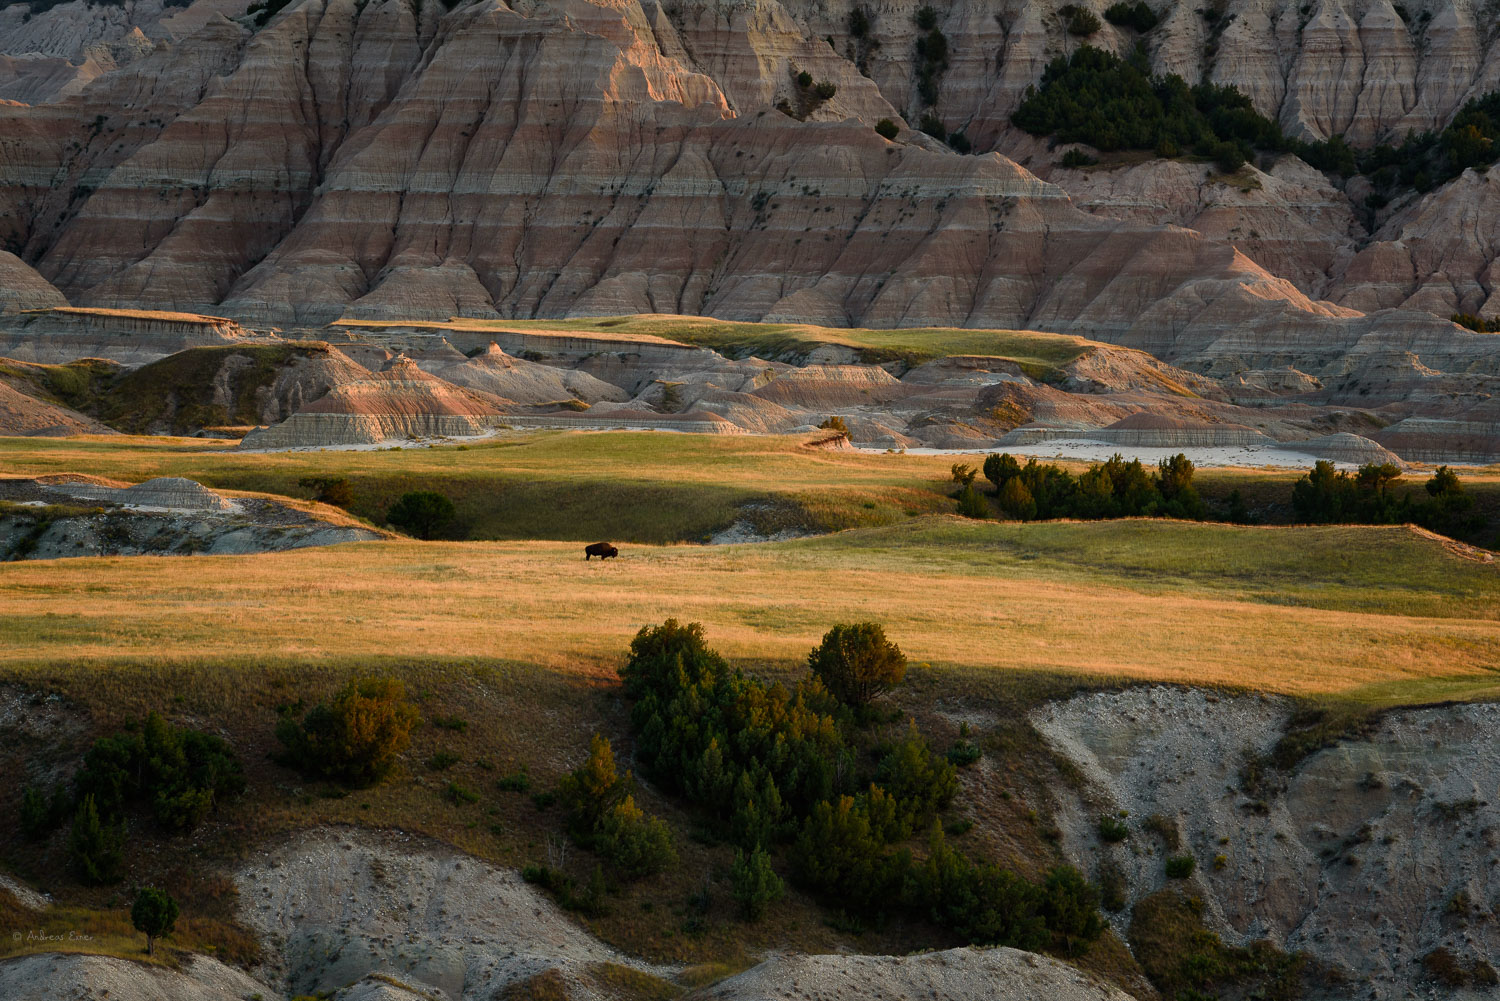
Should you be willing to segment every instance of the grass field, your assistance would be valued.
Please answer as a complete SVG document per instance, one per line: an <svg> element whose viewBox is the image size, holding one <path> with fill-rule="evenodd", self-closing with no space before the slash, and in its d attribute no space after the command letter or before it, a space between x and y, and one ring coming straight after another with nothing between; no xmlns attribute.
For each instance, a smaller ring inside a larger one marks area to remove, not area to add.
<svg viewBox="0 0 1500 1001"><path fill-rule="evenodd" d="M652 433L534 432L468 446L377 451L290 452L261 454L236 452L221 441L143 437L52 439L0 438L0 471L12 475L87 473L133 482L156 476L186 476L216 488L308 496L297 481L309 475L349 477L354 490L353 514L378 520L399 496L413 489L439 490L455 501L463 537L479 539L612 539L639 542L700 541L737 519L746 505L754 505L750 516L772 530L789 525L819 531L890 523L913 515L950 509L951 503L935 489L947 480L952 459L833 451L805 446L808 437L716 436Z"/></svg>
<svg viewBox="0 0 1500 1001"><path fill-rule="evenodd" d="M1035 331L940 328L880 329L822 327L804 324L740 323L697 317L646 314L633 316L561 320L485 320L456 318L446 323L376 323L343 320L333 324L364 328L392 326L456 330L493 329L520 331L595 333L612 337L650 337L707 347L733 357L752 355L770 359L801 357L823 344L854 348L863 362L878 363L900 360L911 366L952 354L1003 357L1014 361L1035 378L1046 379L1093 348L1093 344L1081 337Z"/></svg>
<svg viewBox="0 0 1500 1001"><path fill-rule="evenodd" d="M85 559L0 566L0 661L12 675L59 664L99 666L140 662L238 665L301 661L334 665L487 659L607 677L636 629L672 616L705 622L715 645L740 662L792 666L834 621L879 619L915 661L982 672L1002 686L1010 672L1059 672L1104 683L1135 680L1250 687L1285 693L1422 701L1500 693L1500 568L1455 554L1440 540L1402 528L1239 528L1149 521L1028 526L975 523L944 517L796 542L732 547L633 547L609 563L585 562L577 544L378 542L249 557Z"/></svg>
<svg viewBox="0 0 1500 1001"><path fill-rule="evenodd" d="M455 501L459 523L453 537L477 540L610 540L638 543L700 542L741 518L768 535L787 527L819 532L897 524L917 516L952 511L950 469L955 460L979 465L983 457L861 453L808 447L817 436L724 436L645 432L576 432L538 431L467 445L370 451L242 453L217 440L154 437L0 438L0 474L22 476L83 472L131 483L157 476L185 476L219 489L311 497L297 482L306 476L343 476L352 481L352 514L376 523L405 491L436 489ZM1288 521L1295 470L1209 469L1196 475L1200 490L1212 503L1237 489L1268 522ZM1500 470L1465 471L1462 478L1492 527L1470 541L1489 542L1500 513ZM1428 473L1414 472L1397 489L1419 493ZM1077 473L1087 464L1064 462Z"/></svg>

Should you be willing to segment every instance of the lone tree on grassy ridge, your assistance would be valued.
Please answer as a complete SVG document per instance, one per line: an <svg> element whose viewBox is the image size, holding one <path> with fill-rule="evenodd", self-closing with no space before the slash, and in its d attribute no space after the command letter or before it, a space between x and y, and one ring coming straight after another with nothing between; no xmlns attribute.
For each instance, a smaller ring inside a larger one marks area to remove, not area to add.
<svg viewBox="0 0 1500 1001"><path fill-rule="evenodd" d="M147 936L148 955L154 956L155 939L172 932L180 912L178 903L166 892L152 887L144 887L138 893L131 909L131 918L134 928Z"/></svg>
<svg viewBox="0 0 1500 1001"><path fill-rule="evenodd" d="M286 749L281 761L305 772L360 787L376 784L392 769L396 758L409 744L411 729L420 721L417 711L406 699L404 685L396 679L368 679L350 682L328 703L321 703L309 710L300 723L289 717L283 717L276 727L276 736Z"/></svg>
<svg viewBox="0 0 1500 1001"><path fill-rule="evenodd" d="M862 708L900 683L904 677L906 658L897 645L888 641L880 624L873 622L835 625L808 657L808 667L838 699L855 708Z"/></svg>
<svg viewBox="0 0 1500 1001"><path fill-rule="evenodd" d="M445 495L432 491L413 491L403 495L388 511L386 520L390 524L422 540L434 539L449 527L455 519L456 513L453 503Z"/></svg>

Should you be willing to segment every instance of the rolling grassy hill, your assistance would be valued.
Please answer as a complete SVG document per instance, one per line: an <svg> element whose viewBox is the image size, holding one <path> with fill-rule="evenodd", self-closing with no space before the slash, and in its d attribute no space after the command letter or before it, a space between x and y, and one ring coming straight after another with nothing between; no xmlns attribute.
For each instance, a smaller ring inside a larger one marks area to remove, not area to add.
<svg viewBox="0 0 1500 1001"><path fill-rule="evenodd" d="M1071 779L1026 720L1032 706L1086 688L1160 682L1279 693L1328 710L1338 726L1387 706L1500 696L1500 567L1483 553L1407 527L1249 527L1144 520L1023 525L948 516L948 457L863 454L811 448L801 439L544 432L466 448L242 455L213 442L160 438L0 440L0 467L13 476L78 471L125 481L180 474L223 488L294 494L302 475L346 475L356 485L356 513L376 514L404 489L449 490L480 541L423 543L399 539L257 556L81 559L0 564L0 696L72 719L59 740L0 744L12 778L0 783L0 803L17 802L23 774L67 767L90 741L157 710L226 736L245 762L251 789L196 837L192 862L183 864L180 840L135 831L129 878L169 884L204 920L191 942L229 954L244 940L218 866L290 831L317 825L378 825L430 836L509 866L540 862L561 828L560 813L496 782L524 768L535 792L546 792L580 760L592 732L607 733L626 756L633 740L615 674L635 630L671 617L704 623L710 643L748 671L783 678L801 674L808 650L834 622L879 619L913 663L883 725L895 733L910 714L942 743L958 735L955 713L977 719L987 764L971 772L977 822L958 843L1034 874L1056 855L1048 790ZM845 928L795 891L759 926L740 925L725 902L694 926L694 897L726 872L730 854L683 805L643 785L639 799L676 829L682 862L660 878L621 888L587 925L611 943L649 957L731 970L762 949L900 951L953 944L930 927ZM278 713L321 700L352 676L400 677L427 719L391 782L351 793L306 780L273 761ZM7 864L60 899L49 929L123 929L113 889L86 890L70 882L58 833L50 847L12 834L0 836ZM848 531L785 542L730 546L677 545L743 514L746 504ZM1140 968L1109 935L1079 961L1123 983L1140 983ZM584 562L579 542L603 535L668 542L623 544L619 560ZM1289 475L1225 470L1220 484L1285 489ZM475 800L446 793L456 783Z"/></svg>
<svg viewBox="0 0 1500 1001"><path fill-rule="evenodd" d="M1019 526L938 518L808 540L732 547L632 547L610 563L585 562L577 544L551 542L479 543L377 542L269 555L182 560L89 559L9 565L0 574L0 626L9 640L0 656L9 673L66 664L73 670L145 661L161 664L221 664L235 673L300 661L334 666L498 660L588 676L608 676L636 628L672 617L703 621L724 653L747 664L789 669L833 622L877 618L915 660L997 685L1013 672L1054 672L1092 683L1151 681L1253 688L1283 693L1415 701L1500 692L1500 568L1456 552L1443 540L1405 528L1248 528L1149 521Z"/></svg>

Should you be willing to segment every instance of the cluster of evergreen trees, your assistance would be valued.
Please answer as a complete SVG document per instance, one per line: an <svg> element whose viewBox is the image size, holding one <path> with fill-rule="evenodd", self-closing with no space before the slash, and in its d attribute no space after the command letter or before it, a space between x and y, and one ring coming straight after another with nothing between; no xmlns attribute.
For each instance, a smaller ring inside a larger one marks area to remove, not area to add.
<svg viewBox="0 0 1500 1001"><path fill-rule="evenodd" d="M1053 136L1062 142L1083 143L1104 151L1145 150L1166 158L1190 154L1213 158L1224 173L1235 171L1257 152L1293 153L1323 172L1348 177L1365 174L1375 188L1367 204L1378 209L1403 190L1427 191L1457 177L1467 168L1485 168L1500 160L1500 90L1469 101L1448 127L1438 132L1410 133L1400 145L1384 144L1359 154L1338 135L1317 143L1288 138L1277 123L1256 111L1248 97L1232 86L1204 82L1191 87L1179 75L1152 75L1144 49L1138 48L1127 59L1086 45L1070 56L1059 56L1046 68L1039 88L1030 88L1011 120L1031 134ZM1152 24L1152 11L1117 5L1106 14L1113 23Z"/></svg>
<svg viewBox="0 0 1500 1001"><path fill-rule="evenodd" d="M1214 158L1221 170L1232 173L1258 151L1295 152L1321 169L1354 169L1353 153L1338 137L1325 143L1306 143L1289 139L1277 124L1256 111L1249 98L1231 86L1202 83L1191 87L1178 75L1152 75L1145 51L1139 48L1126 59L1087 45L1068 56L1058 56L1044 71L1040 88L1030 88L1011 118L1014 124L1032 134L1054 136L1061 141L1084 143L1104 151L1147 150L1168 158L1190 153Z"/></svg>
<svg viewBox="0 0 1500 1001"><path fill-rule="evenodd" d="M219 804L244 792L244 771L229 745L218 737L187 728L174 727L153 711L139 728L98 739L87 752L69 790L59 786L49 797L33 786L24 789L19 819L25 836L39 840L72 813L68 851L78 877L88 884L109 883L119 878L123 857L126 812L144 807L161 827L173 832L194 828Z"/></svg>
<svg viewBox="0 0 1500 1001"><path fill-rule="evenodd" d="M982 472L995 489L995 501L1004 516L1024 521L1070 518L1085 520L1150 516L1197 520L1205 517L1208 511L1193 482L1195 467L1182 453L1160 462L1154 475L1138 460L1127 461L1119 454L1076 477L1057 465L1038 463L1033 457L1024 467L1009 453L987 455ZM961 513L971 516L988 516L990 510L973 484L973 471L967 467L955 467L954 478L963 484L958 497Z"/></svg>
<svg viewBox="0 0 1500 1001"><path fill-rule="evenodd" d="M1445 535L1456 535L1482 527L1482 518L1475 512L1473 498L1467 493L1458 477L1446 466L1441 466L1425 484L1425 499L1394 491L1392 487L1401 477L1401 468L1391 463L1363 465L1353 474L1337 471L1333 463L1320 461L1294 485L1292 501L1296 519L1304 523L1398 524L1413 523Z"/></svg>
<svg viewBox="0 0 1500 1001"><path fill-rule="evenodd" d="M1488 167L1500 159L1500 91L1495 91L1467 102L1446 129L1437 132L1409 133L1399 146L1384 144L1374 147L1359 158L1358 171L1368 176L1375 190L1371 197L1373 207L1380 207L1393 195L1404 189L1426 192L1459 176L1465 169Z"/></svg>
<svg viewBox="0 0 1500 1001"><path fill-rule="evenodd" d="M956 767L912 725L893 744L872 747L859 721L869 718L868 701L901 679L905 659L875 623L836 627L809 656L810 675L791 689L744 675L705 644L701 625L670 621L637 634L621 674L632 706L639 762L655 782L690 799L717 821L723 833L742 849L736 864L737 890L765 881L767 848L794 842L792 876L802 887L860 917L903 911L928 916L972 942L1030 948L1081 949L1102 931L1095 889L1074 870L1059 866L1040 885L990 863L974 863L948 846L938 818L957 793ZM918 862L904 842L926 831L927 856Z"/></svg>

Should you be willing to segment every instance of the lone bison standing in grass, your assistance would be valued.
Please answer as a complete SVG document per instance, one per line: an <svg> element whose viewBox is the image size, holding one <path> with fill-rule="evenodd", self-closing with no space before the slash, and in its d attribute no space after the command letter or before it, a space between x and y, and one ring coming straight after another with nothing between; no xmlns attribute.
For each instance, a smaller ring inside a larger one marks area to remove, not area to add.
<svg viewBox="0 0 1500 1001"><path fill-rule="evenodd" d="M606 559L618 556L618 548L607 542L598 542L585 547L585 556L586 562L594 556Z"/></svg>

